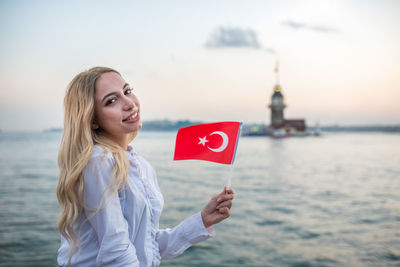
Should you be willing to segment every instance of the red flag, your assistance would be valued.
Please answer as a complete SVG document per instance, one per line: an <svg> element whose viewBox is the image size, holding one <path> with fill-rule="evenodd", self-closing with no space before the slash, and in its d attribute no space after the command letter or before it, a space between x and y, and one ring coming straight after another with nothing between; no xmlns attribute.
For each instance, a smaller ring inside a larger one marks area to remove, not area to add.
<svg viewBox="0 0 400 267"><path fill-rule="evenodd" d="M225 164L233 164L234 159L239 136L241 124L240 122L217 122L219 123L202 124L181 128L177 133L175 149L174 160L182 160L193 159L210 161Z"/></svg>

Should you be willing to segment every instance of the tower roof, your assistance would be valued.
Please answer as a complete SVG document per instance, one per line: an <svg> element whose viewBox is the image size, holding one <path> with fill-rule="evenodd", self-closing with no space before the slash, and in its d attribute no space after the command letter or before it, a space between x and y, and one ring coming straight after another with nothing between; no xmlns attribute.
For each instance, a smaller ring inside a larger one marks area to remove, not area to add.
<svg viewBox="0 0 400 267"><path fill-rule="evenodd" d="M274 92L272 96L272 98L282 98L283 100L283 94L282 96L281 92Z"/></svg>
<svg viewBox="0 0 400 267"><path fill-rule="evenodd" d="M274 87L274 92L280 92L281 90L281 86L278 84L277 83Z"/></svg>
<svg viewBox="0 0 400 267"><path fill-rule="evenodd" d="M278 84L274 86L274 92L272 96L272 98L283 98L283 96L281 92L281 88L279 84Z"/></svg>

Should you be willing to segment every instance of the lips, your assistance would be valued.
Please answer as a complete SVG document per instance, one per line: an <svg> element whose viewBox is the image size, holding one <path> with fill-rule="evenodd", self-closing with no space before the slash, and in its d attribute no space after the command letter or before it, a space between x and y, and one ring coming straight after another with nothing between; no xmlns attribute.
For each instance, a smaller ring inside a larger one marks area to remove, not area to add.
<svg viewBox="0 0 400 267"><path fill-rule="evenodd" d="M122 121L125 122L132 122L138 119L139 117L138 118L139 114L137 110L136 112L132 113L126 118Z"/></svg>

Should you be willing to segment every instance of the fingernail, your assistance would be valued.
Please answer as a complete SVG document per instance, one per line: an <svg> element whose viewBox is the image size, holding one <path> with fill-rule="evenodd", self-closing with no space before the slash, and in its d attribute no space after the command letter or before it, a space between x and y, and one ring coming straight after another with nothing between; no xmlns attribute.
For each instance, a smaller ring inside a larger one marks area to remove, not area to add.
<svg viewBox="0 0 400 267"><path fill-rule="evenodd" d="M220 196L217 200L217 202L220 202L222 199Z"/></svg>
<svg viewBox="0 0 400 267"><path fill-rule="evenodd" d="M219 209L220 206L218 206L220 205L216 206L216 209Z"/></svg>

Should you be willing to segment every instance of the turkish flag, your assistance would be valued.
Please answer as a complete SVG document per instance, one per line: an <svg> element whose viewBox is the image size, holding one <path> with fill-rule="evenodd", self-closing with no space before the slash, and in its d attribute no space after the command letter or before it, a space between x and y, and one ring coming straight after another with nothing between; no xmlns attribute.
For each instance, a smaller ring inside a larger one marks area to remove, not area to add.
<svg viewBox="0 0 400 267"><path fill-rule="evenodd" d="M180 128L177 134L175 147L174 160L186 160L190 159L203 160L226 164L231 164L233 163L240 133L241 123L239 122L217 122L219 123L200 124L182 128Z"/></svg>

